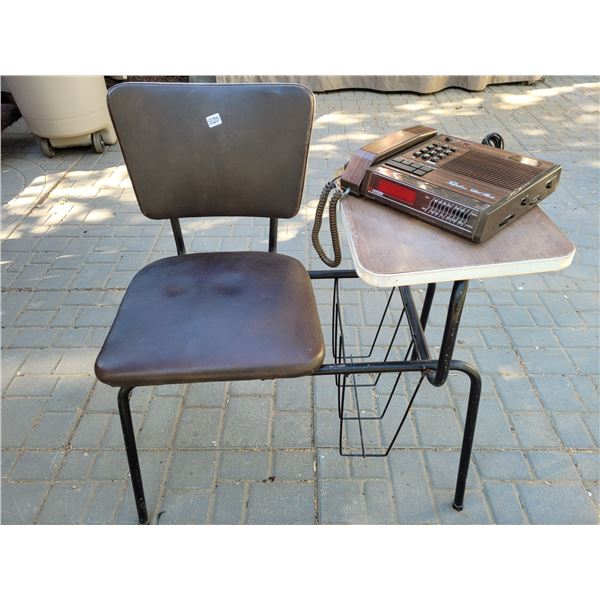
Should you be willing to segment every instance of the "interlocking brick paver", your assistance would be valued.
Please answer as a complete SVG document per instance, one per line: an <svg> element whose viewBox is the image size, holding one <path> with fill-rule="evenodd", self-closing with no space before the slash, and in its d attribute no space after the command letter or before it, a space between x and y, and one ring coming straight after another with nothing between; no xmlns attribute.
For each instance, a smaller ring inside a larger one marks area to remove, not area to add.
<svg viewBox="0 0 600 600"><path fill-rule="evenodd" d="M388 459L339 457L336 385L330 377L135 388L131 402L150 516L161 523L323 522L382 523L522 523L597 522L599 496L600 392L599 368L598 171L594 165L598 152L600 84L597 77L549 77L532 86L501 85L475 93L454 89L420 97L416 112L414 95L345 91L316 95L316 112L302 206L297 218L279 221L279 250L316 269L322 266L311 247L310 234L315 202L323 184L358 146L419 120L477 141L490 131L501 131L508 147L564 165L559 189L542 206L578 247L572 266L562 272L471 281L454 357L474 363L482 369L483 390L465 506L461 514L450 509L468 396L468 378L452 374L443 389L425 383ZM2 463L2 522L133 523L137 522L116 400L118 390L96 381L93 366L129 281L143 265L176 253L168 222L147 220L140 212L117 144L100 156L87 149L59 150L53 159L44 158L22 119L2 133ZM188 251L267 250L268 220L263 218L212 217L181 220ZM341 283L348 351L368 351L389 294L353 279ZM390 442L418 375L403 376L382 423L365 422L367 443L379 449ZM438 351L451 285L439 284L427 329L433 354ZM362 396L361 407L370 417L383 410L395 377L381 377L375 393ZM330 344L331 281L313 282L326 340ZM396 296L372 355L382 357L399 313ZM345 447L359 445L356 422L343 430ZM403 326L396 337L398 348L405 348L411 339ZM45 174L49 191L42 197L33 180ZM353 266L345 240L343 268ZM418 285L414 293L419 306L426 287ZM389 357L400 360L404 354L395 348ZM478 101L474 115L470 99Z"/></svg>
<svg viewBox="0 0 600 600"><path fill-rule="evenodd" d="M236 398L232 397L227 406L224 422L223 433L223 445L227 447L265 447L269 445L269 417L271 409L271 399L263 398Z"/></svg>
<svg viewBox="0 0 600 600"><path fill-rule="evenodd" d="M108 424L105 430L105 434L101 439L101 447L105 449L114 449L123 448L123 437L121 424L119 416L116 414L107 415ZM132 418L134 430L137 436L141 427L143 416L132 412Z"/></svg>
<svg viewBox="0 0 600 600"><path fill-rule="evenodd" d="M360 481L344 480L327 480L319 482L319 498L320 522L326 524L350 524L354 523L358 524L367 522L367 513L363 487Z"/></svg>
<svg viewBox="0 0 600 600"><path fill-rule="evenodd" d="M241 480L266 479L269 475L269 453L264 451L225 451L221 453L220 476L221 479Z"/></svg>
<svg viewBox="0 0 600 600"><path fill-rule="evenodd" d="M549 484L541 482L518 484L519 493L524 507L527 512L530 522L534 524L598 524L598 515L584 487L580 484L565 484L559 483Z"/></svg>
<svg viewBox="0 0 600 600"><path fill-rule="evenodd" d="M260 482L250 484L248 503L247 523L252 524L312 524L314 520L314 509L313 500L314 494L313 485L308 483L264 483Z"/></svg>
<svg viewBox="0 0 600 600"><path fill-rule="evenodd" d="M221 382L214 383L199 383L188 386L185 397L185 407L211 407L220 408L224 406L225 400L225 396L226 384Z"/></svg>
<svg viewBox="0 0 600 600"><path fill-rule="evenodd" d="M88 454L92 457L89 462L93 462L93 466L90 471L89 478L95 480L115 480L119 479L124 480L127 476L129 470L126 457L118 450L111 450L111 451L89 452L85 452L83 457L76 457L73 461L73 467L67 470L77 472L77 463L82 463L83 468L89 469L88 462L86 459Z"/></svg>
<svg viewBox="0 0 600 600"><path fill-rule="evenodd" d="M425 408L415 408L414 411L418 434L420 441L423 446L437 446L444 447L461 445L461 434L459 430L457 418L456 414L453 410L444 408L435 409Z"/></svg>
<svg viewBox="0 0 600 600"><path fill-rule="evenodd" d="M454 489L456 482L456 475L458 467L460 453L456 451L452 452L448 451L425 451L424 455L432 487L437 490L444 489ZM480 488L481 484L472 460L467 480L467 488Z"/></svg>
<svg viewBox="0 0 600 600"><path fill-rule="evenodd" d="M361 457L355 459L349 460L351 476L352 478L361 479L383 479L387 477L387 460L379 457Z"/></svg>
<svg viewBox="0 0 600 600"><path fill-rule="evenodd" d="M452 509L451 504L453 497L453 492L448 490L434 492L441 523L446 524L486 524L492 522L491 514L484 496L480 491L475 491L467 490L464 499L464 507L462 511L458 512Z"/></svg>
<svg viewBox="0 0 600 600"><path fill-rule="evenodd" d="M596 452L577 452L573 453L573 460L582 478L586 480L593 480L597 481L600 480L600 453Z"/></svg>
<svg viewBox="0 0 600 600"><path fill-rule="evenodd" d="M581 417L577 414L559 413L553 414L553 422L565 446L573 448L593 448L597 446L597 441L595 442L593 438ZM592 422L594 427L598 427L598 422L597 417Z"/></svg>
<svg viewBox="0 0 600 600"><path fill-rule="evenodd" d="M183 411L179 421L174 446L181 448L216 447L219 442L219 433L222 414L220 410L206 409L188 409Z"/></svg>
<svg viewBox="0 0 600 600"><path fill-rule="evenodd" d="M310 378L296 378L294 379L285 379L276 381L276 407L278 411L307 411L311 409L311 382Z"/></svg>
<svg viewBox="0 0 600 600"><path fill-rule="evenodd" d="M545 406L549 411L572 412L584 411L584 407L579 399L578 395L573 388L568 378L561 375L545 375L532 377L534 383Z"/></svg>
<svg viewBox="0 0 600 600"><path fill-rule="evenodd" d="M274 448L290 448L292 447L305 448L312 446L312 422L313 418L312 413L280 413L274 416L273 421L273 433L272 444Z"/></svg>
<svg viewBox="0 0 600 600"><path fill-rule="evenodd" d="M521 351L521 356L526 369L530 374L575 374L576 370L574 364L569 358L568 354L562 348L548 348L534 352L525 350Z"/></svg>
<svg viewBox="0 0 600 600"><path fill-rule="evenodd" d="M34 350L29 353L26 359L21 365L19 369L20 374L27 375L48 375L52 374L55 368L62 357L63 352L59 350L53 350L45 349L43 350Z"/></svg>
<svg viewBox="0 0 600 600"><path fill-rule="evenodd" d="M1 404L1 417L0 421L1 429L1 440L3 449L13 447L20 447L25 439L30 435L32 428L37 421L41 412L44 402L43 398L3 398Z"/></svg>
<svg viewBox="0 0 600 600"><path fill-rule="evenodd" d="M90 413L82 415L70 443L72 448L99 448L102 440L106 432L111 416L107 414L100 414Z"/></svg>
<svg viewBox="0 0 600 600"><path fill-rule="evenodd" d="M242 514L244 510L244 498L246 486L239 482L220 482L215 491L215 495L214 508L212 522L215 524L241 524L242 520Z"/></svg>
<svg viewBox="0 0 600 600"><path fill-rule="evenodd" d="M272 395L275 383L273 380L254 380L252 381L234 381L230 383L229 392L231 396L270 396Z"/></svg>
<svg viewBox="0 0 600 600"><path fill-rule="evenodd" d="M122 482L103 482L97 484L92 492L91 498L86 507L82 522L84 524L104 524L112 521L115 512L122 498L124 492L125 486Z"/></svg>
<svg viewBox="0 0 600 600"><path fill-rule="evenodd" d="M202 524L206 523L209 505L210 496L205 492L201 492L197 490L178 490L174 491L168 491L165 496L161 509L162 513L160 519L159 524Z"/></svg>
<svg viewBox="0 0 600 600"><path fill-rule="evenodd" d="M321 448L317 452L317 476L322 479L344 479L349 478L350 470L349 459L340 455L337 449Z"/></svg>
<svg viewBox="0 0 600 600"><path fill-rule="evenodd" d="M495 522L499 524L522 524L527 523L527 519L521 505L516 491L513 484L507 482L497 481L486 481L484 485L486 494Z"/></svg>
<svg viewBox="0 0 600 600"><path fill-rule="evenodd" d="M59 412L72 411L82 408L86 403L90 392L95 383L95 377L91 375L77 375L73 376L64 376L59 379L45 407L45 411L55 411Z"/></svg>
<svg viewBox="0 0 600 600"><path fill-rule="evenodd" d="M365 483L364 489L367 513L367 519L370 524L395 524L395 515L391 484L386 480L370 480Z"/></svg>
<svg viewBox="0 0 600 600"><path fill-rule="evenodd" d="M168 447L173 437L173 433L182 402L181 398L177 398L160 397L158 398L153 398L150 402L148 411L145 415L139 435L137 438L138 447L146 448L151 447Z"/></svg>
<svg viewBox="0 0 600 600"><path fill-rule="evenodd" d="M272 472L276 479L283 480L292 480L304 481L313 480L315 476L314 468L315 456L314 451L301 451L287 450L274 452Z"/></svg>
<svg viewBox="0 0 600 600"><path fill-rule="evenodd" d="M156 523L156 519L160 500L160 493L161 485L163 481L168 461L168 453L164 451L149 450L145 451L139 451L140 468L143 475L144 490L146 494L148 513L152 523ZM131 483L130 477L126 477L128 483L124 496L116 513L115 520L116 523L125 523L129 524L138 522L138 520Z"/></svg>
<svg viewBox="0 0 600 600"><path fill-rule="evenodd" d="M578 480L578 474L568 454L556 452L538 452L532 451L527 455L532 466L535 476L539 479L555 481L562 480L574 481Z"/></svg>
<svg viewBox="0 0 600 600"><path fill-rule="evenodd" d="M520 451L514 451L474 450L475 461L482 477L487 480L491 479L496 480L528 480L532 477L524 454Z"/></svg>
<svg viewBox="0 0 600 600"><path fill-rule="evenodd" d="M479 405L477 424L477 436L474 445L475 448L508 448L517 446L518 444L516 437L512 431L509 423L498 402L493 398L482 398ZM458 403L458 410L463 423L466 417L467 403Z"/></svg>
<svg viewBox="0 0 600 600"><path fill-rule="evenodd" d="M493 376L494 383L505 409L511 411L533 411L542 410L542 406L532 386L530 378L524 375L518 376Z"/></svg>
<svg viewBox="0 0 600 600"><path fill-rule="evenodd" d="M76 415L72 413L52 413L48 412L43 414L41 418L36 424L26 439L25 444L28 448L59 448L66 444L77 421Z"/></svg>
<svg viewBox="0 0 600 600"><path fill-rule="evenodd" d="M392 450L389 456L390 471L392 480L399 523L411 524L432 523L438 522L434 507L432 494L423 457L419 451L400 451Z"/></svg>
<svg viewBox="0 0 600 600"><path fill-rule="evenodd" d="M593 438L595 443L596 447L600 446L600 414L597 412L593 413L588 413L580 417L586 425L588 430Z"/></svg>
<svg viewBox="0 0 600 600"><path fill-rule="evenodd" d="M0 459L1 463L1 475L2 479L7 478L9 475L14 465L20 456L20 452L16 450L7 450L3 449L1 453Z"/></svg>
<svg viewBox="0 0 600 600"><path fill-rule="evenodd" d="M86 505L91 497L93 490L91 482L79 482L73 483L57 482L51 488L36 521L41 524L75 524L80 522Z"/></svg>
<svg viewBox="0 0 600 600"><path fill-rule="evenodd" d="M57 378L50 375L22 375L14 378L7 390L7 395L22 396L39 396L46 397L50 395L57 383Z"/></svg>
<svg viewBox="0 0 600 600"><path fill-rule="evenodd" d="M0 490L1 496L1 519L3 524L31 524L45 496L50 484L46 483L23 483L3 482Z"/></svg>
<svg viewBox="0 0 600 600"><path fill-rule="evenodd" d="M19 458L11 473L11 479L16 480L36 480L43 481L52 480L61 464L64 456L64 452L25 451Z"/></svg>
<svg viewBox="0 0 600 600"><path fill-rule="evenodd" d="M522 447L529 448L556 448L560 446L560 440L556 434L548 417L542 413L513 413L510 418L515 428L516 433L521 443Z"/></svg>
<svg viewBox="0 0 600 600"><path fill-rule="evenodd" d="M87 480L93 463L96 458L96 452L84 450L69 450L66 453L56 479L62 481L66 481Z"/></svg>
<svg viewBox="0 0 600 600"><path fill-rule="evenodd" d="M581 401L587 410L591 412L600 412L600 394L597 387L593 382L591 377L588 377L581 375L570 378L571 383L579 395Z"/></svg>

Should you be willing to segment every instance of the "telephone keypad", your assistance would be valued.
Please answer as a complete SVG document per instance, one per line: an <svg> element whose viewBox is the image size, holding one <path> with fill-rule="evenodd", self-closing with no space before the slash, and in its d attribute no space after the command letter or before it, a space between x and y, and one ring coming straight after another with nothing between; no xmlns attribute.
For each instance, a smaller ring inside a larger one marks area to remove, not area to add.
<svg viewBox="0 0 600 600"><path fill-rule="evenodd" d="M446 143L433 142L416 150L413 154L414 157L434 163L434 164L452 155L457 149Z"/></svg>

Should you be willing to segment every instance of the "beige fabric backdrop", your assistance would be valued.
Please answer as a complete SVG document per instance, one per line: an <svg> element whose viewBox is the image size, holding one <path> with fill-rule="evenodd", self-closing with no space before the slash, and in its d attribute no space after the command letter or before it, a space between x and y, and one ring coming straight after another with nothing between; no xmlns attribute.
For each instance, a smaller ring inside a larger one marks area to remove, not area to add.
<svg viewBox="0 0 600 600"><path fill-rule="evenodd" d="M487 85L494 84L537 80L542 77L538 75L505 76L501 75L481 76L476 75L404 76L378 76L370 75L366 76L352 75L328 76L278 76L260 75L256 76L242 75L229 75L225 76L217 76L217 82L223 83L242 82L292 82L301 83L316 92L344 89L355 89L359 88L385 92L402 91L421 93L432 93L448 87L458 87L473 91L482 91Z"/></svg>

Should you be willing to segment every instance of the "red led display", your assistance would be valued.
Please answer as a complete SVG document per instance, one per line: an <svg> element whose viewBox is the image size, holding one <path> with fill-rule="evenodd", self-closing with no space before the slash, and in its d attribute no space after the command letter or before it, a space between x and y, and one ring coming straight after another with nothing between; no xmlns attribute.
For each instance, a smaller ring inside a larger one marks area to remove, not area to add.
<svg viewBox="0 0 600 600"><path fill-rule="evenodd" d="M408 204L414 204L416 199L416 191L401 184L400 183L385 179L378 179L372 189L378 190L390 198Z"/></svg>

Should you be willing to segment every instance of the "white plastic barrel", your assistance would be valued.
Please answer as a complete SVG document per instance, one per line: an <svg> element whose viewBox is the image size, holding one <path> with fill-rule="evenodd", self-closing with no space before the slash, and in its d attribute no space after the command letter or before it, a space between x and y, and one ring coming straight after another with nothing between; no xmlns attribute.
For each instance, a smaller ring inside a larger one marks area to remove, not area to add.
<svg viewBox="0 0 600 600"><path fill-rule="evenodd" d="M97 152L102 152L105 144L114 144L117 138L109 116L106 100L106 85L102 76L10 76L5 78L16 103L32 133L41 139L42 148L47 155L53 155L53 149L72 146L93 145Z"/></svg>

